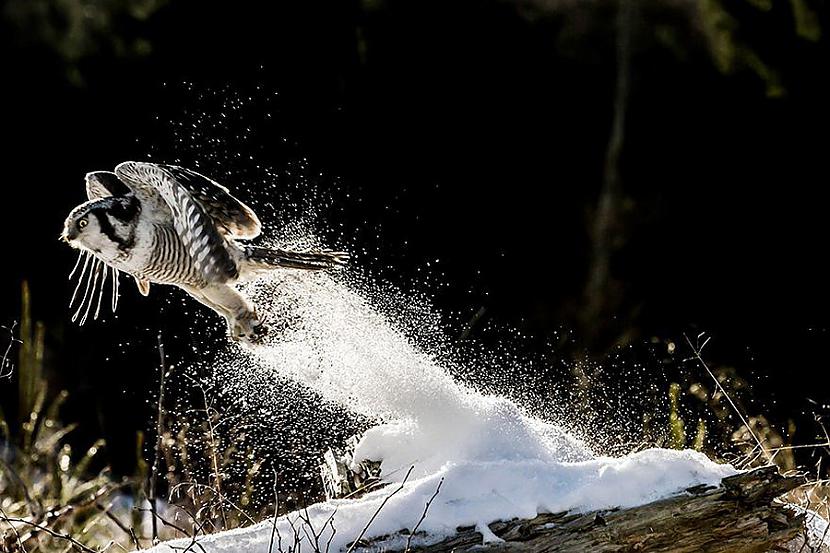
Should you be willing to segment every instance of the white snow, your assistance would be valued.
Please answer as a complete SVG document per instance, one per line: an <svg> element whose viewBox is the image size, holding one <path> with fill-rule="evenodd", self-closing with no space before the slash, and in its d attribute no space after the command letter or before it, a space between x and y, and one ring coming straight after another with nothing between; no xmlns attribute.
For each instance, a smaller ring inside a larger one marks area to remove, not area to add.
<svg viewBox="0 0 830 553"><path fill-rule="evenodd" d="M206 553L269 552L274 526L277 532L272 551L293 546L294 527L302 538L302 551L313 552L308 536L318 536L320 550L341 551L357 538L386 498L390 497L367 530L364 539L390 536L385 547L404 547L407 538L397 532L414 527L424 511L425 505L442 483L413 543L420 544L452 535L459 526L476 526L482 534L482 543L498 540L486 525L498 520L533 517L542 512L583 511L641 505L701 484L717 485L723 477L737 473L731 466L716 464L698 452L651 449L616 458L600 456L562 424L530 417L522 407L502 397L486 396L456 382L424 347L415 347L405 333L412 325L425 324L424 319L390 322L358 287L323 274L301 275L285 272L268 276L246 289L260 308L273 318L290 321L288 328L265 345L235 353L238 362L227 370L228 378L247 379L251 371L277 371L307 385L325 398L382 421L367 432L357 447L355 458L382 461L382 476L392 484L358 499L329 501L307 508L309 527L303 532L305 510L254 526L198 538ZM391 496L412 466L412 471L400 491ZM189 540L172 542L172 546L187 547ZM160 544L154 551L170 551L169 544ZM278 393L272 390L251 390L256 394Z"/></svg>
<svg viewBox="0 0 830 553"><path fill-rule="evenodd" d="M453 535L458 526L477 526L483 533L483 543L497 539L487 528L487 523L515 518L531 518L543 512L582 511L639 505L680 492L690 486L701 484L715 485L724 477L736 473L730 466L713 464L702 454L696 452L649 449L619 459L601 458L577 462L546 462L538 459L518 460L450 462L432 474L407 482L402 490L390 498L367 531L365 537L387 536L415 526L442 478L444 482L419 529L427 533L429 542ZM330 552L346 549L348 543L357 538L380 505L399 485L394 484L356 500L335 500L309 507L308 516L315 534L321 534L319 539L324 548L331 536L331 527L325 524L331 518L337 531L330 545ZM269 551L273 522L267 521L255 526L203 537L198 542L209 553L252 553ZM304 513L297 512L277 519L276 527L285 550L292 543L293 525L303 537ZM402 548L407 540L404 533L383 543L386 548ZM154 549L159 552L170 550L163 544ZM304 537L304 551L313 551ZM173 544L177 546L186 545L189 539Z"/></svg>

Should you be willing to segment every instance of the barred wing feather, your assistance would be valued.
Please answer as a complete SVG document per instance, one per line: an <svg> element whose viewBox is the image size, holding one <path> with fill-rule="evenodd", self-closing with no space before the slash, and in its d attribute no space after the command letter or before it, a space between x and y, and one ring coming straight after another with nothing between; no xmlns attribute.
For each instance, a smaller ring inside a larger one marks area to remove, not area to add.
<svg viewBox="0 0 830 553"><path fill-rule="evenodd" d="M219 232L221 222L210 216L217 211L198 199L209 196L216 202L220 202L223 194L236 201L223 187L216 185L218 192L212 192L196 179L186 175L181 168L142 162L125 162L118 165L115 170L116 175L130 186L140 199L152 200L153 196L163 199L172 213L174 226L196 268L207 278L233 276L237 276L237 269L226 247L225 233ZM201 176L205 181L212 182Z"/></svg>
<svg viewBox="0 0 830 553"><path fill-rule="evenodd" d="M126 184L121 181L115 173L108 171L95 171L86 174L85 179L87 196L89 200L93 200L111 196L127 194L130 190Z"/></svg>
<svg viewBox="0 0 830 553"><path fill-rule="evenodd" d="M234 239L251 239L256 237L260 234L261 224L254 212L246 205L230 194L227 188L200 174L188 169L172 165L159 165L175 179L202 206L205 211L215 222L219 231Z"/></svg>

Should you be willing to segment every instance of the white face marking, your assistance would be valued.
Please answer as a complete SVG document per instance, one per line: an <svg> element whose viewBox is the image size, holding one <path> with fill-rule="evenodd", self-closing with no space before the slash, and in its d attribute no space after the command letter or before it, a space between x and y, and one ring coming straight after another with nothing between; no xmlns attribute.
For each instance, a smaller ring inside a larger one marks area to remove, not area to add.
<svg viewBox="0 0 830 553"><path fill-rule="evenodd" d="M109 220L110 224L114 228L120 227L122 225L121 221L116 218L111 214L108 211L106 214L107 219Z"/></svg>
<svg viewBox="0 0 830 553"><path fill-rule="evenodd" d="M101 230L100 222L95 214L89 213L75 221L67 221L64 231L64 236L68 238L68 242L72 247L89 251L103 261L110 261L116 259L119 254L118 244L110 239ZM112 217L108 216L111 221Z"/></svg>

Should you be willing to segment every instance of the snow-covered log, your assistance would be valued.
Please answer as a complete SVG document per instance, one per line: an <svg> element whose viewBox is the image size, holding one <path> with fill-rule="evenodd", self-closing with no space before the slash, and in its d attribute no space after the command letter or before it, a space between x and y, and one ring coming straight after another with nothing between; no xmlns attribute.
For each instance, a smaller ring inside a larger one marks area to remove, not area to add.
<svg viewBox="0 0 830 553"><path fill-rule="evenodd" d="M501 550L520 550L527 553L558 552L609 552L632 551L647 553L669 552L756 553L779 551L803 553L829 553L830 539L827 523L817 515L784 503L778 498L805 483L803 477L782 477L774 465L723 478L719 486L695 486L682 493L638 506L619 509L573 513L541 514L530 520L516 519L492 523L486 528L473 526L458 528L457 534L437 543L416 547L417 540L406 540L411 550L423 553L443 553L487 546ZM363 489L370 490L379 484L380 464L355 463L354 455L356 439L349 442L344 452L328 451L321 471L330 498L359 495ZM404 530L396 536L387 536L358 544L370 550L396 551L410 530Z"/></svg>
<svg viewBox="0 0 830 553"><path fill-rule="evenodd" d="M528 552L608 552L635 551L645 553L667 552L756 553L778 551L813 552L826 551L817 545L821 538L812 527L812 544L801 547L811 531L807 522L810 513L800 512L775 499L804 483L801 478L780 476L776 467L767 467L725 478L717 488L698 486L678 495L638 507L578 514L571 513L543 514L531 520L515 520L488 525L492 535L488 541L490 548ZM429 553L441 553L482 547L482 528L459 528L456 536L416 550ZM365 544L370 547L386 540Z"/></svg>

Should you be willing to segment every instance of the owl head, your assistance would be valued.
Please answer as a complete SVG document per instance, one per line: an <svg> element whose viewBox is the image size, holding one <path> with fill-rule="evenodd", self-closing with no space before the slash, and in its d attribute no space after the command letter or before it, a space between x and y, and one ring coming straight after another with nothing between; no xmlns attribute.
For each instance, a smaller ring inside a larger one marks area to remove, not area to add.
<svg viewBox="0 0 830 553"><path fill-rule="evenodd" d="M132 196L109 196L102 198L88 201L72 210L65 221L61 239L73 247L89 251L103 260L112 260L124 256L132 245L136 220L140 207L139 202Z"/></svg>

